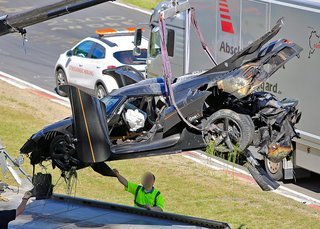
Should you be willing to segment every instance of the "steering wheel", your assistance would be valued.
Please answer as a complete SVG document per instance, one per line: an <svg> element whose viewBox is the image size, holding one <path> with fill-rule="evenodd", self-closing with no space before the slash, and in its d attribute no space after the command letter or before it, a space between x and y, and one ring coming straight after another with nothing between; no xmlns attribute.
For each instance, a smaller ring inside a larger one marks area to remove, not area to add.
<svg viewBox="0 0 320 229"><path fill-rule="evenodd" d="M78 53L77 56L80 57L85 58L86 56L82 53Z"/></svg>

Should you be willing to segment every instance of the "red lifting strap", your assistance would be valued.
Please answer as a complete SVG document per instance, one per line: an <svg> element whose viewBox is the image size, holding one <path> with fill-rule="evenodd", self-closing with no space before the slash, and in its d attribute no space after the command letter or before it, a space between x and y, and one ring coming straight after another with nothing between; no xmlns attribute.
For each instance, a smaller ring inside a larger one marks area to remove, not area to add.
<svg viewBox="0 0 320 229"><path fill-rule="evenodd" d="M201 43L202 47L208 56L211 61L216 65L217 65L217 63L213 56L209 50L209 49L206 43L205 42L204 38L197 21L196 16L195 9L193 8L191 8L191 22L193 25L195 29L197 35Z"/></svg>

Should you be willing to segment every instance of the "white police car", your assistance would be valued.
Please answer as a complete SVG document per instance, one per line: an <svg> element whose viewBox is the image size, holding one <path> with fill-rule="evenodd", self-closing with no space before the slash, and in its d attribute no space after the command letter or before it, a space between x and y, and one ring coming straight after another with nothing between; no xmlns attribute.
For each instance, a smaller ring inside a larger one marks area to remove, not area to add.
<svg viewBox="0 0 320 229"><path fill-rule="evenodd" d="M114 69L123 65L128 65L136 69L136 70L144 73L146 65L148 41L142 37L140 49L136 51L136 55L133 54L134 47L134 38L135 28L129 28L124 30L106 29L96 30L97 36L86 38L78 43L71 49L60 55L55 67L56 85L71 84L95 94L98 98L102 98L108 93L115 89L121 87L115 77L105 73L105 69ZM63 95L61 91L57 90L58 94Z"/></svg>

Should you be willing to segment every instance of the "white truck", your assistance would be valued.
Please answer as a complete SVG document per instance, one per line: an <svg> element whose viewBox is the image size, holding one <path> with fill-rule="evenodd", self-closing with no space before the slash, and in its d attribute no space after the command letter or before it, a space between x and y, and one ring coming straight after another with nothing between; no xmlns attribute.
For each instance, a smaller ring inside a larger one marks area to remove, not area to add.
<svg viewBox="0 0 320 229"><path fill-rule="evenodd" d="M304 48L300 58L291 61L286 67L286 71L280 71L269 82L262 84L260 89L274 94L280 98L295 98L299 100L299 108L302 112L302 118L297 128L301 138L295 140L294 150L289 158L285 158L281 163L274 163L263 157L268 174L276 180L285 179L302 176L306 176L311 172L320 173L320 133L318 91L320 83L319 67L320 45L320 1L304 0L306 1L288 0L279 1L272 0L189 0L190 7L195 8L198 22L206 42L216 61L220 63L252 42L269 30L280 18L284 17L285 24L277 37L291 39ZM196 71L213 68L213 63L204 51L194 30L190 24L190 11L182 11L174 17L167 19L167 47L173 74L175 77ZM177 9L176 1L164 1L155 8L151 16L149 25L151 30L149 44L147 64L147 77L154 77L162 75L160 41L158 24L160 16L159 12L165 9ZM177 2L181 6L187 1L181 0Z"/></svg>

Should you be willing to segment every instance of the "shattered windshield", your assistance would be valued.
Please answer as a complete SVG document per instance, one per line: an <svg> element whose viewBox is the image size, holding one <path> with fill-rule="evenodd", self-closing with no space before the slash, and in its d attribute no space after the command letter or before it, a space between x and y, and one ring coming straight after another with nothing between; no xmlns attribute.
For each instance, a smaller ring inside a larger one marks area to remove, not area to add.
<svg viewBox="0 0 320 229"><path fill-rule="evenodd" d="M107 115L109 115L119 103L121 101L122 97L120 96L107 96L100 100L105 104L106 108Z"/></svg>

